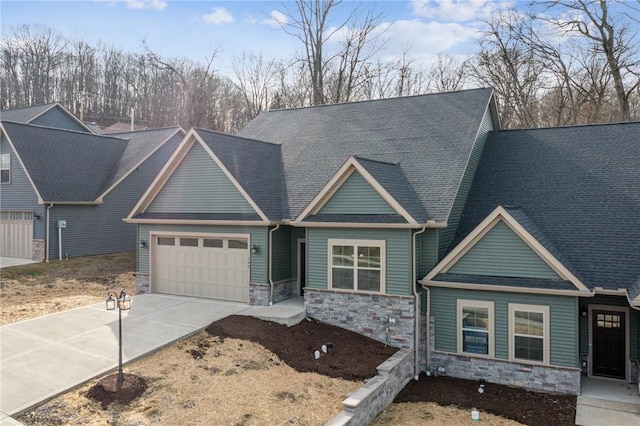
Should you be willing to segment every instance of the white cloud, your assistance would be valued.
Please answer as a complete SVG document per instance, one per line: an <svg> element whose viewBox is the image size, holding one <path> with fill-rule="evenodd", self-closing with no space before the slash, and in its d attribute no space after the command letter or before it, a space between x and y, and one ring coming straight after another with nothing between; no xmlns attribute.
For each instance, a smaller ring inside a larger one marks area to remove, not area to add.
<svg viewBox="0 0 640 426"><path fill-rule="evenodd" d="M478 31L474 28L455 23L426 22L415 19L413 20L402 20L396 21L389 25L384 35L389 37L388 47L390 51L400 52L409 48L409 53L413 56L428 53L445 53L459 45L476 40L480 35Z"/></svg>
<svg viewBox="0 0 640 426"><path fill-rule="evenodd" d="M128 9L143 9L162 10L167 7L167 3L165 1L157 0L127 0L126 5Z"/></svg>
<svg viewBox="0 0 640 426"><path fill-rule="evenodd" d="M269 15L270 17L269 18L262 21L262 24L271 25L269 26L279 27L287 23L288 21L287 16L283 13L277 10L273 10Z"/></svg>
<svg viewBox="0 0 640 426"><path fill-rule="evenodd" d="M211 24L215 25L228 23L232 23L234 20L232 14L223 7L212 7L212 13L203 15L202 17L205 22Z"/></svg>
<svg viewBox="0 0 640 426"><path fill-rule="evenodd" d="M489 18L494 13L498 11L508 9L514 7L514 2L506 0L502 1L492 0L412 0L411 4L414 14L421 17L451 22L463 22L485 20Z"/></svg>

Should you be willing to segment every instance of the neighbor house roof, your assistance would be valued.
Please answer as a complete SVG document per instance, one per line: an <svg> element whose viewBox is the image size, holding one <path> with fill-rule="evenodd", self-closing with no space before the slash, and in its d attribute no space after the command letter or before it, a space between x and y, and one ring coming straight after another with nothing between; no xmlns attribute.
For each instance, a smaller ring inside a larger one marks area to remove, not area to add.
<svg viewBox="0 0 640 426"><path fill-rule="evenodd" d="M53 109L59 109L72 120L76 122L81 127L92 133L96 133L92 128L78 119L58 102L52 102L52 103L30 106L14 108L0 111L0 120L20 123L29 124L44 114Z"/></svg>
<svg viewBox="0 0 640 426"><path fill-rule="evenodd" d="M296 218L320 192L350 156L356 159L419 224L431 221L446 223L483 118L492 98L492 88L340 104L263 112L237 134L242 137L281 144L285 198L285 218Z"/></svg>
<svg viewBox="0 0 640 426"><path fill-rule="evenodd" d="M19 160L26 170L42 202L77 203L99 203L102 196L136 167L172 135L182 130L178 128L163 129L147 134L123 134L118 137L97 135L81 132L3 121L1 125Z"/></svg>
<svg viewBox="0 0 640 426"><path fill-rule="evenodd" d="M640 294L640 228L637 224L640 216L640 122L629 123L490 132L458 230L450 249L455 247L498 206L511 206L509 212L590 289L599 288L610 290L628 289L632 300Z"/></svg>

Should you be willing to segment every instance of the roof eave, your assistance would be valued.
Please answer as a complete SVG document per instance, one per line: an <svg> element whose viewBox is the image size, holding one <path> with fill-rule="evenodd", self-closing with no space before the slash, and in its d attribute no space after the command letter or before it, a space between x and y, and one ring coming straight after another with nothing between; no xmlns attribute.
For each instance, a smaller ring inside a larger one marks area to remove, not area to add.
<svg viewBox="0 0 640 426"><path fill-rule="evenodd" d="M452 288L468 290L473 290L516 293L541 294L560 296L593 297L593 292L582 290L567 290L549 289L526 287L516 287L499 285L479 284L452 282L444 282L427 279L418 280L418 282L423 288L430 287Z"/></svg>

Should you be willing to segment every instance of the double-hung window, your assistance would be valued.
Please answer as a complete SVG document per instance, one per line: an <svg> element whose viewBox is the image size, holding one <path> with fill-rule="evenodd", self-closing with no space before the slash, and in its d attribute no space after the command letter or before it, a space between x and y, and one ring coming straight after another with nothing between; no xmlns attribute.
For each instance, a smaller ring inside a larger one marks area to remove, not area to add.
<svg viewBox="0 0 640 426"><path fill-rule="evenodd" d="M494 357L494 302L458 299L457 306L458 353Z"/></svg>
<svg viewBox="0 0 640 426"><path fill-rule="evenodd" d="M10 162L11 158L9 153L5 154L0 154L0 183L10 183Z"/></svg>
<svg viewBox="0 0 640 426"><path fill-rule="evenodd" d="M328 245L329 270L328 274L329 288L338 289L382 293L385 287L385 242L377 240L352 240L330 239Z"/></svg>
<svg viewBox="0 0 640 426"><path fill-rule="evenodd" d="M549 307L536 305L509 304L509 358L513 360L544 363L549 364Z"/></svg>

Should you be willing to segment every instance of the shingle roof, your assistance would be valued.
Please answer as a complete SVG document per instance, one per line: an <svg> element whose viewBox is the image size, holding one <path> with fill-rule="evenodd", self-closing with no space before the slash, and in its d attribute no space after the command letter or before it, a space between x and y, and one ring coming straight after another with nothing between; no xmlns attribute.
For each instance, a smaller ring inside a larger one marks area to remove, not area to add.
<svg viewBox="0 0 640 426"><path fill-rule="evenodd" d="M0 120L4 121L8 121L26 124L34 119L57 104L56 102L46 104L16 108L0 111Z"/></svg>
<svg viewBox="0 0 640 426"><path fill-rule="evenodd" d="M490 133L452 248L456 245L499 204L520 206L530 221L549 242L587 287L601 287L612 290L622 288L633 289L640 280L640 227L637 222L640 215L640 122L527 130L498 131Z"/></svg>
<svg viewBox="0 0 640 426"><path fill-rule="evenodd" d="M103 190L105 190L126 175L131 169L148 156L181 128L179 126L130 132L105 135L115 137L128 140L126 147L114 168L111 176L105 181ZM179 137L181 140L184 134L180 131Z"/></svg>
<svg viewBox="0 0 640 426"><path fill-rule="evenodd" d="M267 217L273 220L281 220L283 216L283 204L284 192L282 158L280 145L239 137L204 129L194 129L197 133Z"/></svg>
<svg viewBox="0 0 640 426"><path fill-rule="evenodd" d="M17 153L20 157L43 201L68 202L95 202L103 192L119 180L179 128L169 128L146 132L135 132L116 136L98 135L82 132L3 121L2 124Z"/></svg>
<svg viewBox="0 0 640 426"><path fill-rule="evenodd" d="M397 164L398 171L393 173L395 177L386 182L397 201L414 214L417 221L423 223L430 219L443 222L447 220L478 130L492 95L492 89L478 89L465 91L273 111L262 113L239 132L239 136L281 144L287 195L286 199L290 217L296 218L347 159L351 155L370 160ZM377 172L378 180L389 176L387 167ZM395 178L403 176L406 182L391 183Z"/></svg>
<svg viewBox="0 0 640 426"><path fill-rule="evenodd" d="M127 141L119 138L94 135L87 133L56 129L18 123L2 122L11 141L44 201L73 202L92 202L99 196L104 183L112 174L112 170L126 148Z"/></svg>

